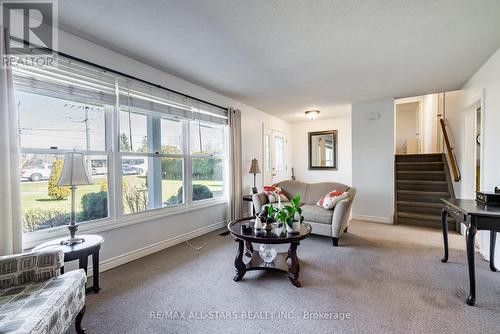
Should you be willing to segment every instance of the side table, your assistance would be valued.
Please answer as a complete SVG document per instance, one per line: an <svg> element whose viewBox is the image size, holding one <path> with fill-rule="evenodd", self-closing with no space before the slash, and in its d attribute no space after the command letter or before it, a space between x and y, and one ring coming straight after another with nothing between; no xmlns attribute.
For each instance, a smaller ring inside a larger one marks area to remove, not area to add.
<svg viewBox="0 0 500 334"><path fill-rule="evenodd" d="M78 236L85 239L85 241L71 246L65 245L61 245L61 241L67 239L67 237L48 241L37 246L30 252L35 252L43 250L61 250L64 254L64 262L79 260L79 268L84 269L87 274L88 261L88 257L92 255L93 281L93 286L87 289L87 293L91 292L98 293L100 289L99 284L99 254L101 246L104 242L104 238L98 235L80 235ZM61 269L61 274L64 274L64 265Z"/></svg>
<svg viewBox="0 0 500 334"><path fill-rule="evenodd" d="M253 201L252 196L254 195L245 195L242 197L243 201L250 202L252 202L251 206L252 210L251 214L253 215L251 216L255 216L256 215L255 208L253 204Z"/></svg>

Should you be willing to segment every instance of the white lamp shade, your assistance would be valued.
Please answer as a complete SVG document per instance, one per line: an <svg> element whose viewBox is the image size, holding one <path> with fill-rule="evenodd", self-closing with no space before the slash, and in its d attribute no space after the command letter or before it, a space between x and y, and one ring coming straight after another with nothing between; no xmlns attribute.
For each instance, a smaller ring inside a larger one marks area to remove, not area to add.
<svg viewBox="0 0 500 334"><path fill-rule="evenodd" d="M64 161L63 170L58 182L58 186L69 186L88 185L92 183L91 179L86 168L86 164L83 153L71 152L65 154Z"/></svg>

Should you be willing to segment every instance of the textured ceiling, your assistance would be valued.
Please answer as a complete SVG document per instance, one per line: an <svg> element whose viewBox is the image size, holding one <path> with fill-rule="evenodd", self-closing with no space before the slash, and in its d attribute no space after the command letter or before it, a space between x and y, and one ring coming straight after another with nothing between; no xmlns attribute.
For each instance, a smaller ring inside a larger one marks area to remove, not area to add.
<svg viewBox="0 0 500 334"><path fill-rule="evenodd" d="M293 122L305 120L304 111L310 109L321 109L321 119L349 113L349 104L384 97L402 97L458 89L494 52L500 45L500 0L402 0L398 1L272 0L177 0L173 1L133 0L59 0L60 25L66 30L151 65Z"/></svg>

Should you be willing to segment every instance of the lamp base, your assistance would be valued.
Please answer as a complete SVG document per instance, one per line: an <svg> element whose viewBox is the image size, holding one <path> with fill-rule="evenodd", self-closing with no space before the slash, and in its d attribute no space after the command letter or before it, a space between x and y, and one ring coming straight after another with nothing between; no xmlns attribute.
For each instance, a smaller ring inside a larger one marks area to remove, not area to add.
<svg viewBox="0 0 500 334"><path fill-rule="evenodd" d="M61 245L66 245L71 246L85 241L85 239L83 238L79 238L75 237L76 231L78 231L78 225L74 223L74 221L68 225L68 229L70 232L70 238L66 239L61 241Z"/></svg>
<svg viewBox="0 0 500 334"><path fill-rule="evenodd" d="M61 241L60 244L63 245L72 246L76 244L84 242L85 240L84 238L80 238L76 237L74 238L69 238Z"/></svg>

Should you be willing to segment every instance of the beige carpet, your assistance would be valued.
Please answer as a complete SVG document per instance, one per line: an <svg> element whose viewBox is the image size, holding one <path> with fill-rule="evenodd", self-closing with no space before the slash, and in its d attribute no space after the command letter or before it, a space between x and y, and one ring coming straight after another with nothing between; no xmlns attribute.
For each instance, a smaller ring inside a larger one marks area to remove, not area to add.
<svg viewBox="0 0 500 334"><path fill-rule="evenodd" d="M368 333L498 333L500 329L500 273L490 272L486 261L476 256L477 305L469 308L464 302L468 292L468 279L464 239L456 234L450 235L450 263L444 264L439 261L442 254L442 236L438 230L353 221L348 232L341 240L339 248L333 248L330 238L313 236L303 241L298 250L301 266L302 289L293 287L285 276L276 273L248 272L241 282L233 282L234 270L233 266L236 244L230 236L220 237L215 232L193 240L191 244L203 246L202 251L195 251L184 243L106 272L101 275L102 289L98 295L88 295L86 315L83 322L89 333ZM331 319L308 319L303 313L328 315ZM335 317L347 317L348 312L349 319L340 320Z"/></svg>

